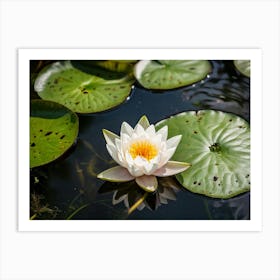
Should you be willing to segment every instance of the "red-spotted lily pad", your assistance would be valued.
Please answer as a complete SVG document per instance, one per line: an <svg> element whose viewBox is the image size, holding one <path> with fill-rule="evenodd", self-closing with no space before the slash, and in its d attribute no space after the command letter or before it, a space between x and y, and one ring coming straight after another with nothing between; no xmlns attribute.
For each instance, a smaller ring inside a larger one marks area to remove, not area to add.
<svg viewBox="0 0 280 280"><path fill-rule="evenodd" d="M218 111L211 110L197 111L193 111L185 112L171 117L158 123L156 128L159 129L165 125L168 125L168 137L181 134L182 138L172 159L177 161L188 162L192 165L190 168L176 176L179 182L187 189L193 192L216 198L229 198L250 190L250 128L248 123L243 119L235 115Z"/></svg>
<svg viewBox="0 0 280 280"><path fill-rule="evenodd" d="M55 160L65 153L73 144L78 134L78 128L79 124L77 115L76 114L60 104L49 101L38 100L34 100L31 102L30 121L30 166L31 168L43 165L51 162Z"/></svg>
<svg viewBox="0 0 280 280"><path fill-rule="evenodd" d="M144 87L148 89L160 89L158 90L172 89L180 87L189 85L204 79L211 70L211 65L209 61L205 60L143 60L138 62L135 66L134 71L135 76L139 83Z"/></svg>
<svg viewBox="0 0 280 280"><path fill-rule="evenodd" d="M42 99L56 102L61 104L78 113L94 113L107 110L117 106L124 102L128 97L130 93L133 80L130 75L115 75L109 71L100 71L96 68L95 75L82 71L73 66L70 61L64 61L60 62L56 62L43 69L37 76L34 86L35 90Z"/></svg>

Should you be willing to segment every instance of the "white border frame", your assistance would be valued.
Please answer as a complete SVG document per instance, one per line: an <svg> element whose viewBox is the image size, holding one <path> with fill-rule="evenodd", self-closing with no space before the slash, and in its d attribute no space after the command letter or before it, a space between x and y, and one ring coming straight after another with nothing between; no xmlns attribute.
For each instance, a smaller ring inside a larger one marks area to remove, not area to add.
<svg viewBox="0 0 280 280"><path fill-rule="evenodd" d="M261 49L18 49L18 75L19 79L18 92L19 108L18 121L20 130L19 132L19 157L18 168L19 172L18 183L18 231L78 231L112 231L171 231L215 231L261 231L262 227L262 153L262 130L261 126L262 120L262 94L261 90L262 86L262 76ZM148 221L144 220L140 221L121 221L117 220L111 221L90 220L86 221L68 220L29 220L29 165L28 167L29 158L29 60L66 60L68 59L92 60L97 59L193 59L224 60L247 59L251 60L251 175L251 220L240 220L224 221L220 220L202 221L184 220Z"/></svg>

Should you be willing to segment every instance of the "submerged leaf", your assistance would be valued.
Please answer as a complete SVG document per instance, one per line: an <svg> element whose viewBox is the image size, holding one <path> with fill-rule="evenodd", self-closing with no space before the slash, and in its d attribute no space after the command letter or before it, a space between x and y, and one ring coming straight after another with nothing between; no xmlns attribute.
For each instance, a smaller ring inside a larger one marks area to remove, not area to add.
<svg viewBox="0 0 280 280"><path fill-rule="evenodd" d="M105 60L101 61L92 61L92 64L103 68L108 70L123 73L129 73L133 71L133 62L135 61L127 61L109 60Z"/></svg>

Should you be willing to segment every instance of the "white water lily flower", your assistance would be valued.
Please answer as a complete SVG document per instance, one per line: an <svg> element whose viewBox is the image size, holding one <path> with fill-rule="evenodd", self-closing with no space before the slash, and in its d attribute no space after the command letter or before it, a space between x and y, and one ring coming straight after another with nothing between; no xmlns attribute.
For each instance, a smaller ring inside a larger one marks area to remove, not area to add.
<svg viewBox="0 0 280 280"><path fill-rule="evenodd" d="M156 191L158 184L156 176L161 177L165 177L181 173L191 166L187 163L174 161L169 161L175 152L178 145L181 139L181 135L175 136L167 140L168 128L167 126L162 127L160 130L156 131L154 125L150 125L146 116L143 116L136 125L134 129L127 123L123 121L121 128L120 136L104 129L103 132L107 144L106 145L108 151L111 156L119 165L99 173L97 177L101 179L113 182L127 182L135 179L137 184L146 191L151 192Z"/></svg>

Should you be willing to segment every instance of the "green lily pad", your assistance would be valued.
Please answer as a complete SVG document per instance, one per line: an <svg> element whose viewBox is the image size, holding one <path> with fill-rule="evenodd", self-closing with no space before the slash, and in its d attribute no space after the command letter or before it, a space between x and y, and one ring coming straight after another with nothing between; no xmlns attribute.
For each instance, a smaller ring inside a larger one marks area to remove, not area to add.
<svg viewBox="0 0 280 280"><path fill-rule="evenodd" d="M133 80L131 80L131 76L122 76L122 78L114 78L114 75L109 72L103 72L98 76L99 69L96 70L97 74L93 75L82 71L74 67L73 66L70 61L63 61L54 63L46 67L39 73L34 85L35 90L42 99L56 102L61 104L78 113L94 113L107 110L119 105L126 100L130 93Z"/></svg>
<svg viewBox="0 0 280 280"><path fill-rule="evenodd" d="M203 110L197 112L193 111L185 112L171 117L158 123L156 128L159 129L164 125L168 125L168 138L177 135L182 135L182 138L172 159L178 161L187 162L192 165L189 169L175 176L179 182L187 189L193 192L216 198L229 198L249 190L250 188L250 128L248 123L243 119L235 115L218 111L210 110Z"/></svg>
<svg viewBox="0 0 280 280"><path fill-rule="evenodd" d="M85 61L72 61L72 65L75 67L76 63L81 64L87 68L89 74L96 74L97 76L101 76L94 72L94 71L103 69L103 71L107 69L107 73L113 72L122 73L122 76L126 74L133 73L133 67L135 63L131 61L127 61L109 60L87 60ZM114 78L117 78L117 75L113 75ZM90 68L90 67L93 68L93 72Z"/></svg>
<svg viewBox="0 0 280 280"><path fill-rule="evenodd" d="M234 60L234 64L237 69L239 72L247 77L250 77L250 60Z"/></svg>
<svg viewBox="0 0 280 280"><path fill-rule="evenodd" d="M206 60L144 60L139 62L135 65L134 72L135 76L139 83L144 87L148 89L158 89L162 90L167 89L172 89L180 87L189 85L199 81L206 77L211 70L211 64Z"/></svg>
<svg viewBox="0 0 280 280"><path fill-rule="evenodd" d="M30 168L40 166L54 161L67 151L73 144L78 134L78 130L79 122L76 114L65 107L55 102L39 100L34 100L31 102L30 121Z"/></svg>

